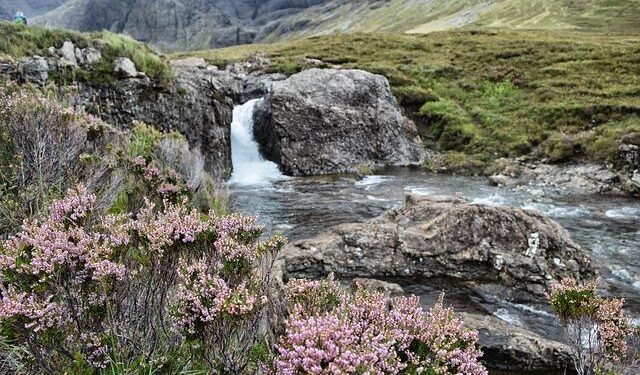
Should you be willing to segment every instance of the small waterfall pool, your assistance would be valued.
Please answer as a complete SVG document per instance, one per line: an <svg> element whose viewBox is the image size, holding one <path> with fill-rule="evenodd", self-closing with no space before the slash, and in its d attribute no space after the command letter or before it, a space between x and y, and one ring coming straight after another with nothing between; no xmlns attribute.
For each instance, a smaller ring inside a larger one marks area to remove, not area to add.
<svg viewBox="0 0 640 375"><path fill-rule="evenodd" d="M247 214L257 214L269 230L282 232L292 241L317 235L337 224L363 221L377 216L390 208L402 205L406 193L448 195L459 194L479 204L508 206L539 210L561 223L600 265L601 276L608 282L611 294L625 298L627 307L636 317L640 317L640 200L608 196L573 196L550 189L531 187L512 189L490 186L484 178L432 174L419 170L403 168L390 169L359 180L350 176L333 176L298 178L284 178L275 164L264 161L252 136L252 110L257 102L250 102L236 109L233 133L234 177L230 180L231 210ZM508 302L495 295L469 297L464 290L457 287L449 290L446 299L460 310L482 310L514 324L525 326L548 337L557 337L558 331L546 306L519 305ZM435 280L427 285L403 285L407 291L420 295L429 304L446 285Z"/></svg>

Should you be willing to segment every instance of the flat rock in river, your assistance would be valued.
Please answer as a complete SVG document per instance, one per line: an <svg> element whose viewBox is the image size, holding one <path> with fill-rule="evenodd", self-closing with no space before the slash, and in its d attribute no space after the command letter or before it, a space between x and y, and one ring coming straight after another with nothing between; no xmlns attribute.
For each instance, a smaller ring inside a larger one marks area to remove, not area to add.
<svg viewBox="0 0 640 375"><path fill-rule="evenodd" d="M506 207L493 207L475 204L460 198L408 195L404 207L390 210L381 216L364 223L339 225L314 238L291 243L285 250L283 257L283 276L285 280L291 278L320 278L332 272L339 278L369 278L425 281L432 278L446 278L456 282L469 284L476 288L490 289L507 299L522 301L544 300L546 291L552 282L569 277L580 280L591 279L595 274L595 268L590 258L560 225L537 211L528 211Z"/></svg>

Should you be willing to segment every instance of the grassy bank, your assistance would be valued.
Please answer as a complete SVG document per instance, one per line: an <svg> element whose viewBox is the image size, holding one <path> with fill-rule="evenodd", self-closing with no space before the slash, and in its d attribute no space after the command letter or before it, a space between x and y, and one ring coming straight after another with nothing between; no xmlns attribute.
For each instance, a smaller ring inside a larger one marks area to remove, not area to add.
<svg viewBox="0 0 640 375"><path fill-rule="evenodd" d="M299 41L266 45L249 45L224 49L176 54L172 57L200 56L217 65L248 59L258 54L270 58L270 70L291 74L318 64L324 67L338 65L343 68L358 68L386 75L401 103L416 119L424 137L446 152L446 159L452 167L481 169L500 156L514 157L526 155L558 162L574 159L585 159L606 163L618 163L618 142L623 138L637 137L640 132L640 36L610 36L567 32L472 30L435 33L423 35L359 34L316 37Z"/></svg>
<svg viewBox="0 0 640 375"><path fill-rule="evenodd" d="M53 29L34 26L26 27L6 22L0 21L0 60L10 61L23 57L37 55L46 56L48 47L60 48L65 41L72 41L77 48L93 47L101 51L102 59L94 66L92 71L80 70L75 71L75 78L88 81L107 82L115 79L113 73L116 59L120 57L128 57L134 62L138 70L146 73L150 78L160 81L167 81L171 76L171 71L166 61L144 44L125 36L104 31L93 33L81 33L60 29ZM64 73L55 78L63 79Z"/></svg>

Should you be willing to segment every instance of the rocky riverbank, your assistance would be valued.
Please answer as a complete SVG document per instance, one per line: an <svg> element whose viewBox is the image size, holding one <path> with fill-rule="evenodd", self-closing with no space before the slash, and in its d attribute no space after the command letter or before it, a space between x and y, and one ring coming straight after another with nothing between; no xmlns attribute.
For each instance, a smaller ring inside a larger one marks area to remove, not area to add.
<svg viewBox="0 0 640 375"><path fill-rule="evenodd" d="M538 212L504 207L495 207L473 204L463 198L409 195L403 207L391 210L368 222L339 225L316 237L292 243L286 248L280 264L283 279L298 278L318 278L333 273L342 281L365 277L368 286L395 294L417 282L423 285L460 285L459 290L466 290L468 302L491 294L515 303L535 303L544 304L546 291L552 282L568 277L584 280L591 279L597 273L592 260L559 224ZM493 369L517 371L561 371L568 365L568 349L562 344L522 326L516 326L485 312L480 307L467 311L464 316L470 326L479 329L485 353L485 362ZM393 280L393 284L374 280Z"/></svg>

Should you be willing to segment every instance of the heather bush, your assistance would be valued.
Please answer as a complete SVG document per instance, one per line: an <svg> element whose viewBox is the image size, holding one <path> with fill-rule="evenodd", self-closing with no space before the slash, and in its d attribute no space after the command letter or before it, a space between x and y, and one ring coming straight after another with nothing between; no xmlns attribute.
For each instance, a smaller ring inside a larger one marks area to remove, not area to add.
<svg viewBox="0 0 640 375"><path fill-rule="evenodd" d="M623 310L624 300L616 298L605 298L598 296L595 281L580 286L575 280L567 279L554 286L550 291L549 298L552 309L556 313L563 325L566 343L570 346L576 371L580 375L613 374L637 374L640 370L640 332L638 328L633 326L630 318Z"/></svg>
<svg viewBox="0 0 640 375"><path fill-rule="evenodd" d="M358 288L351 294L342 290L333 279L321 281L291 281L288 286L287 302L291 304L290 314L285 323L285 332L277 344L277 353L269 370L276 374L450 374L485 375L488 371L479 363L480 351L476 348L477 332L464 328L462 321L455 317L452 309L444 307L443 296L430 311L423 310L417 297L390 298L380 293Z"/></svg>
<svg viewBox="0 0 640 375"><path fill-rule="evenodd" d="M80 185L70 190L65 198L52 203L49 215L26 221L21 232L3 243L0 257L2 302L0 306L0 322L9 339L28 350L28 362L34 372L59 373L62 368L70 372L97 373L119 369L136 368L173 373L196 367L224 373L239 373L246 368L251 349L259 340L259 329L264 326L272 262L276 253L285 244L281 236L260 242L262 229L253 219L237 215L219 218L212 214L205 218L196 210L188 210L186 201L164 199L160 205L148 200L138 212L104 216L95 214L96 196Z"/></svg>
<svg viewBox="0 0 640 375"><path fill-rule="evenodd" d="M10 94L0 90L0 218L0 233L8 233L17 230L23 219L41 212L48 207L52 200L60 197L72 184L81 182L99 193L99 205L107 206L118 185L119 179L113 168L115 161L108 149L108 143L115 147L119 139L110 127L95 117L73 110L45 97L41 94L22 89Z"/></svg>

